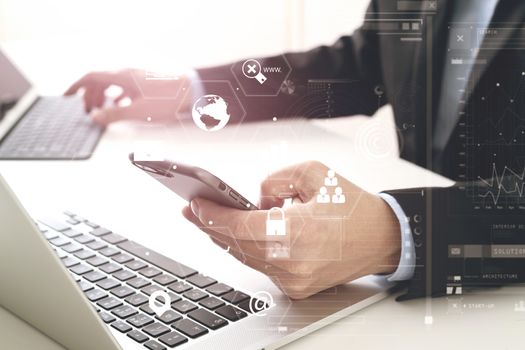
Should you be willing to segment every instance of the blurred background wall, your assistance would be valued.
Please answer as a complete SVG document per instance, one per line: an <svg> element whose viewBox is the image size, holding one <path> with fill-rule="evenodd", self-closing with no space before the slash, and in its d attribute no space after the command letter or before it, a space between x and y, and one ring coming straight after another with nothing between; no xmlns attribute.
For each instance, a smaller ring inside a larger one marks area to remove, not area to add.
<svg viewBox="0 0 525 350"><path fill-rule="evenodd" d="M369 0L188 0L0 0L0 46L5 49L38 87L46 94L60 94L77 78L91 70L107 70L134 67L166 71L176 71L182 67L200 67L230 62L238 59L279 53L285 51L300 51L322 44L331 44L341 35L349 34L361 24ZM395 150L397 141L390 107L383 107L375 118L339 118L333 121L316 121L332 131L357 140L363 128L372 128L379 139L388 141Z"/></svg>
<svg viewBox="0 0 525 350"><path fill-rule="evenodd" d="M87 1L71 0L0 0L0 43L14 47L24 42L31 42L37 47L33 53L40 59L46 60L55 55L54 59L89 68L98 68L134 65L173 65L200 66L227 62L239 58L276 53L285 50L301 50L323 43L332 43L339 35L351 33L360 23L369 0L208 0L183 1L179 0L91 0Z"/></svg>

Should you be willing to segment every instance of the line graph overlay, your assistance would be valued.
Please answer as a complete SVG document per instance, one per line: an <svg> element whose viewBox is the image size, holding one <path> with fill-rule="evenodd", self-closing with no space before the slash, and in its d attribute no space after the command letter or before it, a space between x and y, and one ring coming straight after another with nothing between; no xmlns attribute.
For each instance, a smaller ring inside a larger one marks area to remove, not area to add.
<svg viewBox="0 0 525 350"><path fill-rule="evenodd" d="M464 96L465 108L460 114L459 119L461 148L457 158L457 166L462 169L459 173L459 180L466 182L466 195L470 198L474 209L496 210L504 208L525 208L525 67L525 63L508 52L501 52L501 59L492 63L496 65L506 62L505 69L486 69L482 66L474 67L468 79Z"/></svg>
<svg viewBox="0 0 525 350"><path fill-rule="evenodd" d="M490 200L496 206L503 195L508 199L510 197L517 199L523 199L524 188L525 166L520 174L513 171L513 170L505 166L500 176L496 166L493 162L492 175L490 179L483 179L479 176L479 180L487 186L479 189L479 197Z"/></svg>

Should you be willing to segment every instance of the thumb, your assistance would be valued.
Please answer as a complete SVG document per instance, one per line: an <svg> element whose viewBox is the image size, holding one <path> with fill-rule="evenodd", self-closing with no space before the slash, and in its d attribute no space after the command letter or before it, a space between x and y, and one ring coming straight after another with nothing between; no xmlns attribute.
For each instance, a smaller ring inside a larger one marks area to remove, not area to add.
<svg viewBox="0 0 525 350"><path fill-rule="evenodd" d="M286 198L292 198L300 200L307 203L318 190L313 186L318 182L311 178L318 173L315 169L320 166L325 166L317 162L306 162L282 169L268 176L261 184L261 196L260 203L261 209L266 209L277 206L280 207L283 205Z"/></svg>

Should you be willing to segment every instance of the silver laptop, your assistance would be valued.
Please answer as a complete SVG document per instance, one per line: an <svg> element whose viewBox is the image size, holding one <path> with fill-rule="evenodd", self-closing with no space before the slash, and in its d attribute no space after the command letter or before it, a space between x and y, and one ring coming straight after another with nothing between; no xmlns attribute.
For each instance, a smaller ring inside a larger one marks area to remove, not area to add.
<svg viewBox="0 0 525 350"><path fill-rule="evenodd" d="M0 159L64 159L68 160L89 158L93 152L103 132L103 128L91 122L85 111L81 98L77 96L66 97L60 96L40 96L36 89L0 48Z"/></svg>
<svg viewBox="0 0 525 350"><path fill-rule="evenodd" d="M226 271L216 276L208 276L196 270L206 271L205 264L192 268L182 261L161 255L147 248L140 242L135 242L75 213L67 212L35 222L26 212L1 175L0 177L0 306L10 311L68 349L167 349L172 348L191 349L269 349L279 347L363 308L389 295L392 286L381 277L369 276L349 284L336 287L305 300L291 301L276 288L267 278L259 274L243 275L241 271ZM199 252L190 242L183 243ZM214 264L224 263L219 259Z"/></svg>

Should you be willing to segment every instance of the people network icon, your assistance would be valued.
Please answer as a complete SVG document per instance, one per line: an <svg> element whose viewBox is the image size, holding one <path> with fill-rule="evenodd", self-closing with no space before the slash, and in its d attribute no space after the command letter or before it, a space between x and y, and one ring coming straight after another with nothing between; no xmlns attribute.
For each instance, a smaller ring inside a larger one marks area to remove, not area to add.
<svg viewBox="0 0 525 350"><path fill-rule="evenodd" d="M331 169L327 171L327 175L324 180L324 186L321 186L317 195L317 203L322 203L324 204L329 203L338 204L342 204L346 202L346 197L343 191L342 187L338 186L338 179L334 170ZM333 189L334 189L332 194L329 193L329 189Z"/></svg>

